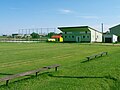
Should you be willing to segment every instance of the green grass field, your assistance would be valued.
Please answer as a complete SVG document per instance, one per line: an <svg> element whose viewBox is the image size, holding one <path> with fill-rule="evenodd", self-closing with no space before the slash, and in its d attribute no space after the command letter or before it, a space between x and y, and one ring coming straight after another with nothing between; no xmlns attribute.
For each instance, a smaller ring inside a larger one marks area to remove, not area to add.
<svg viewBox="0 0 120 90"><path fill-rule="evenodd" d="M120 59L119 61L120 55L120 46L107 46L98 44L98 45L85 44L71 43L20 43L0 43L0 78L5 77L11 74L15 74L31 70L37 69L41 67L55 64L59 64L62 66L58 68L58 72L56 72L52 69L42 73L41 72L37 78L33 75L15 79L10 81L9 86L4 86L5 82L1 82L0 90L119 90L120 88ZM108 55L103 57L92 60L88 62L83 63L81 63L87 59L84 57L91 55L99 53L104 51L108 51Z"/></svg>

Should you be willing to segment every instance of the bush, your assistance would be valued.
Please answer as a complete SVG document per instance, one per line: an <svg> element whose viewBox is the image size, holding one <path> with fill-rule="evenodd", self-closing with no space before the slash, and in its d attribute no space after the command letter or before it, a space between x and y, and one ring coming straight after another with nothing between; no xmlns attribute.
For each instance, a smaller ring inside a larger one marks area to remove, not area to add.
<svg viewBox="0 0 120 90"><path fill-rule="evenodd" d="M32 38L39 38L40 37L38 33L33 32L32 35L31 33Z"/></svg>

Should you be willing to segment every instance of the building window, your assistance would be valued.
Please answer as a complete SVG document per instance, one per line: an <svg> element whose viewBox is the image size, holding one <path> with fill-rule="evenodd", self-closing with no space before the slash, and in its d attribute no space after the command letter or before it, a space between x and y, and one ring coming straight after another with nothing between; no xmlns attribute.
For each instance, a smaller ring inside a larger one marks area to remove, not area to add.
<svg viewBox="0 0 120 90"><path fill-rule="evenodd" d="M70 35L69 38L71 38Z"/></svg>
<svg viewBox="0 0 120 90"><path fill-rule="evenodd" d="M84 32L87 34L87 31Z"/></svg>
<svg viewBox="0 0 120 90"><path fill-rule="evenodd" d="M67 32L64 33L67 34Z"/></svg>
<svg viewBox="0 0 120 90"><path fill-rule="evenodd" d="M74 38L74 36L71 37Z"/></svg>
<svg viewBox="0 0 120 90"><path fill-rule="evenodd" d="M98 34L97 37L98 39Z"/></svg>
<svg viewBox="0 0 120 90"><path fill-rule="evenodd" d="M67 38L67 36L64 37Z"/></svg>
<svg viewBox="0 0 120 90"><path fill-rule="evenodd" d="M72 32L67 32L67 34L72 34Z"/></svg>
<svg viewBox="0 0 120 90"><path fill-rule="evenodd" d="M86 37L89 38L89 36Z"/></svg>
<svg viewBox="0 0 120 90"><path fill-rule="evenodd" d="M85 38L85 36L82 37Z"/></svg>

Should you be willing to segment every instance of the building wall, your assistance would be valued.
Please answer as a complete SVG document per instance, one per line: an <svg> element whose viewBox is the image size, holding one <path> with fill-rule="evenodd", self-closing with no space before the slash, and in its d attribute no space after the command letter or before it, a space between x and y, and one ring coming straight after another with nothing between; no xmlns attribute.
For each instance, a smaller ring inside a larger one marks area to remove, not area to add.
<svg viewBox="0 0 120 90"><path fill-rule="evenodd" d="M104 34L103 37L103 42L106 43L112 43L112 41L113 35L109 34Z"/></svg>
<svg viewBox="0 0 120 90"><path fill-rule="evenodd" d="M63 38L61 36L59 42L63 42Z"/></svg>
<svg viewBox="0 0 120 90"><path fill-rule="evenodd" d="M66 41L71 41L71 42L75 41L75 37L72 36L75 36L74 33L70 32L63 32L62 36L63 34L63 39L64 43Z"/></svg>
<svg viewBox="0 0 120 90"><path fill-rule="evenodd" d="M78 28L74 27L76 28L73 27L71 28L62 28L61 31L63 31L63 34L62 34L64 42L102 42L102 33L99 32L94 29L93 29L89 27L83 27L85 28L81 27L83 28L76 27Z"/></svg>
<svg viewBox="0 0 120 90"><path fill-rule="evenodd" d="M113 39L112 40L114 43L118 41L117 40L118 36L114 35L113 34Z"/></svg>
<svg viewBox="0 0 120 90"><path fill-rule="evenodd" d="M120 25L110 28L110 33L115 35L120 36Z"/></svg>
<svg viewBox="0 0 120 90"><path fill-rule="evenodd" d="M117 36L112 34L104 34L103 38L104 36L104 43L106 39L107 38L111 38L111 42L115 43L116 41L117 43Z"/></svg>
<svg viewBox="0 0 120 90"><path fill-rule="evenodd" d="M90 32L88 31L82 31L80 32L63 32L63 36L64 40L63 38L64 42L77 42L79 38L79 42L90 42L91 38Z"/></svg>
<svg viewBox="0 0 120 90"><path fill-rule="evenodd" d="M102 33L101 33L97 31L92 29L88 29L91 31L91 42L102 42Z"/></svg>

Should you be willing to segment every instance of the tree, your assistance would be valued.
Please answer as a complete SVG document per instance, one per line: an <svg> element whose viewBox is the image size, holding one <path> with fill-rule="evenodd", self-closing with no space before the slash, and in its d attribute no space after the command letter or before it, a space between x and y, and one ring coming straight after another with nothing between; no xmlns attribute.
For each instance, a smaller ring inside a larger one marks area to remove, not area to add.
<svg viewBox="0 0 120 90"><path fill-rule="evenodd" d="M40 37L38 33L33 32L32 35L31 33L32 38L39 38Z"/></svg>
<svg viewBox="0 0 120 90"><path fill-rule="evenodd" d="M48 34L49 39L50 38L57 33L51 32L49 33Z"/></svg>

